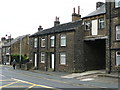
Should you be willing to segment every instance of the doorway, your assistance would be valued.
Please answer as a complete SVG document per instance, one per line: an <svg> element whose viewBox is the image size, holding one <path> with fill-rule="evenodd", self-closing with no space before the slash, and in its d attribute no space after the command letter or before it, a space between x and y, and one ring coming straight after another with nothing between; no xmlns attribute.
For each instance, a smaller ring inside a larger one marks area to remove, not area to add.
<svg viewBox="0 0 120 90"><path fill-rule="evenodd" d="M37 67L37 55L38 54L34 53L34 67Z"/></svg>
<svg viewBox="0 0 120 90"><path fill-rule="evenodd" d="M97 35L98 33L98 25L97 20L92 20L92 35Z"/></svg>
<svg viewBox="0 0 120 90"><path fill-rule="evenodd" d="M51 53L50 66L50 67L53 71L55 68L55 57L54 53Z"/></svg>
<svg viewBox="0 0 120 90"><path fill-rule="evenodd" d="M85 63L86 71L91 70L105 69L106 65L106 40L104 39L99 39L101 40L89 41L85 41L84 49L85 57Z"/></svg>

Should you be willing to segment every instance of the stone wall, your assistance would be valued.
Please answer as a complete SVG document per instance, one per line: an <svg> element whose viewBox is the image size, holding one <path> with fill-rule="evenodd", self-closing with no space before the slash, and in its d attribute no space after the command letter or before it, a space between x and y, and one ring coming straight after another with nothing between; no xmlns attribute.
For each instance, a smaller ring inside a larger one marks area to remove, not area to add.
<svg viewBox="0 0 120 90"><path fill-rule="evenodd" d="M108 38L108 43L107 43L109 48L108 49L108 56L106 60L107 62L106 61L107 65L107 72L108 70L110 74L110 72L120 71L120 67L118 66L116 66L116 51L120 51L120 40L116 40L116 25L120 25L120 11L119 13L120 9L120 6L119 8L115 8L115 3L113 2L107 2L106 5L106 12L107 10L106 15L107 23L107 27L108 33L107 31L108 35L109 39Z"/></svg>

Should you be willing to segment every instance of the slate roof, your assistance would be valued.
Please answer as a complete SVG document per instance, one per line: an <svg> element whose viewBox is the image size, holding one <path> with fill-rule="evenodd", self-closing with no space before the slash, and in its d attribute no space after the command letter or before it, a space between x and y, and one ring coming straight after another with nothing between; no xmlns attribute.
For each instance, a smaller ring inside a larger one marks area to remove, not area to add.
<svg viewBox="0 0 120 90"><path fill-rule="evenodd" d="M106 12L105 5L104 3L101 7L91 13L84 17L83 18L83 19L86 18L95 16L103 14L107 13Z"/></svg>
<svg viewBox="0 0 120 90"><path fill-rule="evenodd" d="M11 44L11 45L18 41L23 39L23 38L27 36L28 35L21 35L23 36L19 36L11 41L11 43L10 42L6 43L3 47L9 47L10 45Z"/></svg>
<svg viewBox="0 0 120 90"><path fill-rule="evenodd" d="M78 21L66 23L65 24L61 24L57 26L50 28L39 31L29 37L33 37L45 35L56 33L65 32L75 30L75 28L81 26L82 25L82 21L80 20L78 20Z"/></svg>

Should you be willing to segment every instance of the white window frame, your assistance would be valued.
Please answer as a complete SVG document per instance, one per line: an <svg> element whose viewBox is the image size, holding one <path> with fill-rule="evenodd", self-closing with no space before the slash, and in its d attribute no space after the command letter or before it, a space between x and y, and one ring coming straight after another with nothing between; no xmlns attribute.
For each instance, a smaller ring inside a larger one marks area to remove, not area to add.
<svg viewBox="0 0 120 90"><path fill-rule="evenodd" d="M120 0L115 0L115 8L116 8L120 7Z"/></svg>
<svg viewBox="0 0 120 90"><path fill-rule="evenodd" d="M60 55L60 64L62 65L66 65L66 53L65 52L61 52Z"/></svg>
<svg viewBox="0 0 120 90"><path fill-rule="evenodd" d="M91 30L91 22L89 21L85 21L85 30L87 31ZM87 29L87 27L88 27L88 28Z"/></svg>
<svg viewBox="0 0 120 90"><path fill-rule="evenodd" d="M41 61L39 62L44 63L45 63L45 52L41 52Z"/></svg>
<svg viewBox="0 0 120 90"><path fill-rule="evenodd" d="M41 38L41 47L45 47L45 38Z"/></svg>
<svg viewBox="0 0 120 90"><path fill-rule="evenodd" d="M120 52L120 51L116 51L116 66L120 66L120 59L117 58L120 58L120 54L118 56L118 52L119 54Z"/></svg>
<svg viewBox="0 0 120 90"><path fill-rule="evenodd" d="M55 36L51 36L50 39L50 46L53 47L55 46Z"/></svg>
<svg viewBox="0 0 120 90"><path fill-rule="evenodd" d="M61 37L60 40L61 38L60 42L60 46L66 46L66 34L61 34Z"/></svg>
<svg viewBox="0 0 120 90"><path fill-rule="evenodd" d="M116 28L116 40L120 40L120 38L117 37L120 37L120 25L117 25Z"/></svg>
<svg viewBox="0 0 120 90"><path fill-rule="evenodd" d="M99 21L99 29L104 29L105 27L104 22L104 18L100 18Z"/></svg>
<svg viewBox="0 0 120 90"><path fill-rule="evenodd" d="M34 38L34 48L38 47L37 46L37 38Z"/></svg>

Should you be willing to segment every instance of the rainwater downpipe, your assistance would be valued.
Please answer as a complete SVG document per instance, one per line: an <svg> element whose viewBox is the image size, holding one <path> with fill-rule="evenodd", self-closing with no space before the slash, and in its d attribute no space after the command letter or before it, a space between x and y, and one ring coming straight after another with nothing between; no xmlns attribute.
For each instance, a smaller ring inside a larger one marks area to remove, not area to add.
<svg viewBox="0 0 120 90"><path fill-rule="evenodd" d="M108 73L112 72L111 71L111 2L109 5L109 27L108 25L109 29L109 72Z"/></svg>

